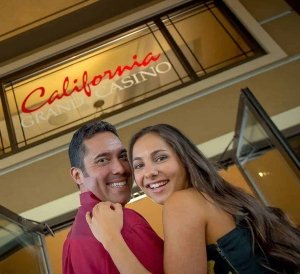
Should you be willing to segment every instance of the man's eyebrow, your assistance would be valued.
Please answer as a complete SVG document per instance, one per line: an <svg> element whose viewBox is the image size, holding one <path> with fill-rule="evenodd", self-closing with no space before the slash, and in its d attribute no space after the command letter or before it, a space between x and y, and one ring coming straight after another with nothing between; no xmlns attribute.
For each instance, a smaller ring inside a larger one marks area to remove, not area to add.
<svg viewBox="0 0 300 274"><path fill-rule="evenodd" d="M124 148L120 150L120 154L125 153L127 153L127 150Z"/></svg>
<svg viewBox="0 0 300 274"><path fill-rule="evenodd" d="M100 153L94 157L94 160L96 160L102 157L105 157L110 155L112 153L106 152L102 152L104 153Z"/></svg>
<svg viewBox="0 0 300 274"><path fill-rule="evenodd" d="M110 156L114 153L110 152L103 152L101 153L100 153L94 157L94 161L98 160L100 158ZM127 153L127 150L124 148L123 148L119 151L118 155L120 155L124 153Z"/></svg>

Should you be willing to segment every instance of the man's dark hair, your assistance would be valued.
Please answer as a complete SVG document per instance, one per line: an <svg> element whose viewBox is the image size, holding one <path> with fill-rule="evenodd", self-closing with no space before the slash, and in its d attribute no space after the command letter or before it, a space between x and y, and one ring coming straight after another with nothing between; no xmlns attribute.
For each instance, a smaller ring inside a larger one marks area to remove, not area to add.
<svg viewBox="0 0 300 274"><path fill-rule="evenodd" d="M84 144L84 140L92 138L95 135L102 132L111 132L117 136L118 137L119 137L117 131L115 127L109 123L105 121L100 121L96 121L90 122L84 125L77 130L74 134L70 143L68 152L70 161L71 167L75 167L80 168L84 173L85 171L85 167L83 161L86 152L86 148Z"/></svg>

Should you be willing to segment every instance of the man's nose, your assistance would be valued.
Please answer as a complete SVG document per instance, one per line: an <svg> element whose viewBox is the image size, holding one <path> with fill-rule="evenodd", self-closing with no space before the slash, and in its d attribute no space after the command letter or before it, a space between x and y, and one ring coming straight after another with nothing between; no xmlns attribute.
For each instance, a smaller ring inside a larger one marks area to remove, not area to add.
<svg viewBox="0 0 300 274"><path fill-rule="evenodd" d="M128 168L129 170L129 166L128 162L123 162L119 159L115 159L113 162L112 171L113 174L122 174L126 172L126 166L127 164L128 166L127 170Z"/></svg>

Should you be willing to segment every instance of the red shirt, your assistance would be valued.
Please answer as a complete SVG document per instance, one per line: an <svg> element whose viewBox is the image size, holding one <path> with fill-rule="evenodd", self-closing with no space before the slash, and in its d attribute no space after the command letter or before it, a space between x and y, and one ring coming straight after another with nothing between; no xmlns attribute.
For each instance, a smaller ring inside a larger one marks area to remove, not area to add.
<svg viewBox="0 0 300 274"><path fill-rule="evenodd" d="M79 208L71 229L64 243L63 250L63 274L120 274L110 256L101 243L94 238L86 221L85 216L87 210L91 212L93 208L100 200L90 192L80 194L81 207ZM130 209L124 208L124 222L122 234L128 246L138 259L144 266L147 270L154 274L158 274L163 273L163 241L153 230L145 219L138 213Z"/></svg>

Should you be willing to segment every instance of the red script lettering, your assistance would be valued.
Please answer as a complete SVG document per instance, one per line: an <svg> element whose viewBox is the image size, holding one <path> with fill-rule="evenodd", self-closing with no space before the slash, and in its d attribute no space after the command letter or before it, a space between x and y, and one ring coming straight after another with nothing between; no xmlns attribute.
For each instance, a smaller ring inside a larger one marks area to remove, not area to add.
<svg viewBox="0 0 300 274"><path fill-rule="evenodd" d="M109 70L104 71L102 74L92 76L90 82L88 81L89 77L87 70L83 72L81 80L81 87L77 86L78 79L73 79L73 85L70 89L70 80L68 76L66 76L62 84L62 88L61 92L58 90L54 90L48 98L46 98L46 89L42 86L35 89L30 92L25 98L22 103L21 107L22 113L31 113L41 108L47 104L51 105L52 103L65 97L71 96L75 92L83 92L86 96L91 97L91 87L99 85L104 77L106 77L111 80L116 76L121 76L127 71L131 71L135 68L143 67L147 67L150 63L158 61L160 57L160 54L154 56L151 51L143 58L141 62L137 61L138 56L135 55L131 58L134 60L131 65L119 66L113 71ZM37 106L35 101L30 104L30 100L34 94L38 96L44 100L39 104ZM34 107L29 107L30 105L34 105Z"/></svg>

